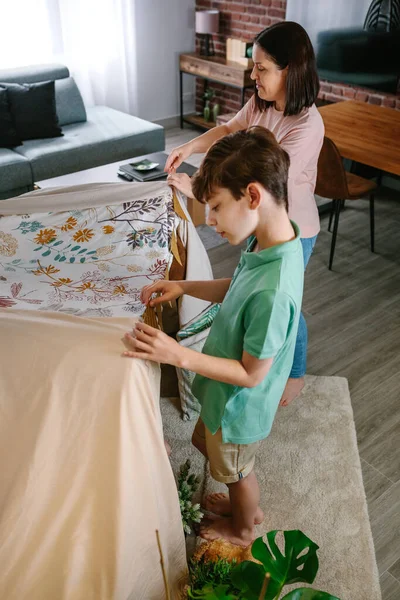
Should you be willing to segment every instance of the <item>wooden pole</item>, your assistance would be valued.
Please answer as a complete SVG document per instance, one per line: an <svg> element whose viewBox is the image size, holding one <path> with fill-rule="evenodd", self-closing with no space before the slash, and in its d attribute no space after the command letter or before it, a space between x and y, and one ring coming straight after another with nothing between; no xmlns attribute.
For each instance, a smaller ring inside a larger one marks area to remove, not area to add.
<svg viewBox="0 0 400 600"><path fill-rule="evenodd" d="M263 583L258 600L264 600L266 594L270 579L270 574L266 572Z"/></svg>
<svg viewBox="0 0 400 600"><path fill-rule="evenodd" d="M166 592L166 600L171 600L170 596L168 583L164 562L162 550L159 536L159 532L160 531L156 530L156 534L158 547L160 556L160 563L163 576L165 590Z"/></svg>

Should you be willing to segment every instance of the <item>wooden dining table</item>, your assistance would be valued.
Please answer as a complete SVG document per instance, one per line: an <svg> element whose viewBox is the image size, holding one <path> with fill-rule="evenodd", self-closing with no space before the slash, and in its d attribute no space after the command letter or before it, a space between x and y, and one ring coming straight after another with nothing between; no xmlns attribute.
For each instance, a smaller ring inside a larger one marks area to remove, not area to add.
<svg viewBox="0 0 400 600"><path fill-rule="evenodd" d="M370 166L391 174L400 175L400 111L375 105L349 100L326 105L319 108L325 127L325 135L334 141L342 157Z"/></svg>

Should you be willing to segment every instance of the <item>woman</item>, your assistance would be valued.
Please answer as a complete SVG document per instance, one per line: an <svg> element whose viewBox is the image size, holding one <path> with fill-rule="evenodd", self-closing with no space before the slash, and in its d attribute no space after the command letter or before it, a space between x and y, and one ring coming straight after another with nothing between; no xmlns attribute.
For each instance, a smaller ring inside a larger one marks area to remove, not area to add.
<svg viewBox="0 0 400 600"><path fill-rule="evenodd" d="M320 227L318 211L314 196L318 159L324 136L324 127L322 119L314 103L319 91L319 81L316 69L314 51L307 33L299 24L292 22L281 22L262 31L254 40L253 53L254 66L251 75L256 87L256 92L234 118L224 125L216 127L195 139L173 150L167 160L165 170L169 172L168 181L191 198L190 178L186 175L174 173L175 169L192 154L206 152L215 141L228 134L255 125L261 125L272 131L280 144L290 155L290 163L288 187L289 217L300 226L305 268L310 259ZM307 354L307 325L301 314L296 344L293 366L280 404L286 406L299 394L304 386Z"/></svg>

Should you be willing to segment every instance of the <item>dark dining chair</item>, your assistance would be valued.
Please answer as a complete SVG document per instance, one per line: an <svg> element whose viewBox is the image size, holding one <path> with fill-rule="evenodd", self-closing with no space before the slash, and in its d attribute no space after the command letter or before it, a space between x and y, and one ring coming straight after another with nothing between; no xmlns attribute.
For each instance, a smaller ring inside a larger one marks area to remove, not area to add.
<svg viewBox="0 0 400 600"><path fill-rule="evenodd" d="M328 229L330 232L332 220L334 220L329 262L329 270L332 270L340 213L345 200L354 200L369 195L370 217L370 229L371 251L374 252L374 191L378 185L373 181L369 180L348 172L344 168L341 155L333 141L325 136L318 162L317 178L315 192L319 196L332 199L331 212Z"/></svg>

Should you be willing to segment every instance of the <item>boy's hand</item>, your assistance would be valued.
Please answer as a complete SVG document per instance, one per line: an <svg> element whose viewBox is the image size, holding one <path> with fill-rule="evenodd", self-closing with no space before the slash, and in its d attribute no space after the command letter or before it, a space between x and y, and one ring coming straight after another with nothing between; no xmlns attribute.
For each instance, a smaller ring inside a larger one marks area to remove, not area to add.
<svg viewBox="0 0 400 600"><path fill-rule="evenodd" d="M187 198L194 198L192 190L191 179L186 173L179 173L173 172L168 175L167 179L167 183L183 193Z"/></svg>
<svg viewBox="0 0 400 600"><path fill-rule="evenodd" d="M184 294L183 286L178 282L165 280L160 280L141 289L141 302L147 306L148 304L153 307L158 304L169 302L178 298ZM151 295L155 294L162 294L158 297L153 299Z"/></svg>
<svg viewBox="0 0 400 600"><path fill-rule="evenodd" d="M128 357L154 361L154 362L170 364L174 366L179 366L183 348L172 338L159 330L141 322L137 322L132 333L126 333L123 339L124 345L132 349L123 352L123 356Z"/></svg>

